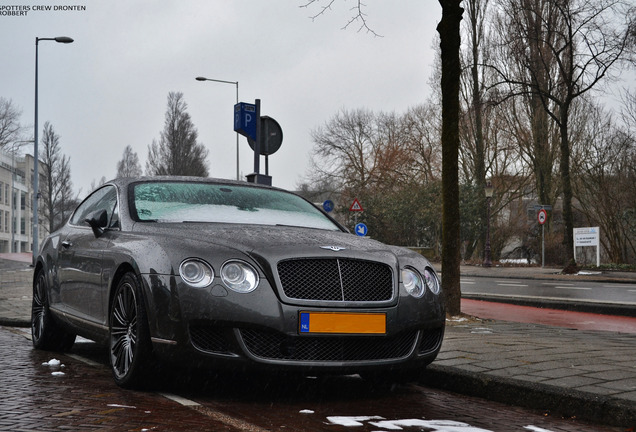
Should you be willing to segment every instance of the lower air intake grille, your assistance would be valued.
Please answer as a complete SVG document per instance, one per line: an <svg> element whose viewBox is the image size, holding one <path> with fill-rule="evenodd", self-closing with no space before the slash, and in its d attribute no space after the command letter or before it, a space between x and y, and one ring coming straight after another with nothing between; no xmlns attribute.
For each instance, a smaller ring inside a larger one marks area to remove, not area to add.
<svg viewBox="0 0 636 432"><path fill-rule="evenodd" d="M241 331L241 335L250 353L255 356L266 359L282 360L338 362L343 361L353 361L386 360L403 358L409 355L413 348L417 337L417 331L406 332L395 337L295 337L273 332L249 329Z"/></svg>
<svg viewBox="0 0 636 432"><path fill-rule="evenodd" d="M419 345L419 354L425 354L434 351L439 348L442 341L443 333L443 328L435 329L426 330L422 331L422 338Z"/></svg>
<svg viewBox="0 0 636 432"><path fill-rule="evenodd" d="M193 345L197 348L203 351L225 354L229 353L229 345L225 333L226 330L220 328L201 326L190 326L190 337Z"/></svg>

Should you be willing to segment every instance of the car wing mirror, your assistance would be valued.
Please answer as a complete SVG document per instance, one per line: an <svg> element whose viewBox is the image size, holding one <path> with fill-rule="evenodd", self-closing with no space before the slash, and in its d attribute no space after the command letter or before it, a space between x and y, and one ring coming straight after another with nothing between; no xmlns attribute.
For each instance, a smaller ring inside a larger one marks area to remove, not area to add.
<svg viewBox="0 0 636 432"><path fill-rule="evenodd" d="M90 215L90 217L85 219L85 222L91 227L96 238L100 237L104 233L104 229L107 227L108 221L108 216L106 210L97 211Z"/></svg>

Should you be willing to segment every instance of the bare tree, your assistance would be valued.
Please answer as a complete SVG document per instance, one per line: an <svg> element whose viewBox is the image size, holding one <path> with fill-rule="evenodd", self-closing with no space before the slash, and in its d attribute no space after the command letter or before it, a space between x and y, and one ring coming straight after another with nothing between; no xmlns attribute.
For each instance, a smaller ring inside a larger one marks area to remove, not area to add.
<svg viewBox="0 0 636 432"><path fill-rule="evenodd" d="M21 111L13 105L12 101L4 98L0 96L0 149L17 140L18 140L24 129L20 124Z"/></svg>
<svg viewBox="0 0 636 432"><path fill-rule="evenodd" d="M365 5L361 0L357 0L355 6L351 8L353 13L348 22L344 25L343 29L346 29L353 24L359 24L358 31L364 30L376 36L380 36L368 25L366 12L364 12ZM312 20L332 9L332 7L337 0L307 0L306 3L300 6L302 8L308 8L314 5L318 5L319 11L311 17Z"/></svg>
<svg viewBox="0 0 636 432"><path fill-rule="evenodd" d="M44 217L48 222L48 226L49 232L53 232L64 223L70 212L70 208L73 203L70 163L70 158L61 153L60 138L56 133L50 123L46 122L44 126L41 142L41 151L40 155L43 166L43 175L45 179L43 183L43 209Z"/></svg>
<svg viewBox="0 0 636 432"><path fill-rule="evenodd" d="M159 143L154 140L148 148L148 159L146 165L146 174L151 176L158 175L208 176L208 171L206 159L208 152L204 145L197 142L198 132L191 120L190 116L187 112L187 105L181 92L170 92L168 96L168 105L165 117L164 128L160 135Z"/></svg>
<svg viewBox="0 0 636 432"><path fill-rule="evenodd" d="M133 151L131 146L127 145L123 153L122 159L118 162L117 167L117 177L136 177L142 175L142 170L137 153Z"/></svg>
<svg viewBox="0 0 636 432"><path fill-rule="evenodd" d="M597 106L588 102L581 111L584 113L583 131L573 145L573 171L577 174L573 185L578 204L586 219L587 223L593 226L600 226L602 247L612 263L633 263L636 259L636 191L633 186L636 179L636 138L616 126L610 115L606 114Z"/></svg>
<svg viewBox="0 0 636 432"><path fill-rule="evenodd" d="M573 251L573 231L574 223L572 201L573 196L570 169L571 156L570 127L571 110L574 101L591 90L607 76L614 64L622 58L626 47L629 23L621 23L621 19L627 19L620 0L528 0L519 4L515 1L504 0L505 10L519 28L527 29L521 38L518 33L511 32L513 39L508 42L518 52L517 56L524 59L521 64L525 70L525 74L514 73L503 67L496 68L503 80L513 88L512 94L531 94L558 126L560 139L559 146L560 153L559 168L563 198L564 248L569 268L575 265ZM506 28L514 29L512 24Z"/></svg>

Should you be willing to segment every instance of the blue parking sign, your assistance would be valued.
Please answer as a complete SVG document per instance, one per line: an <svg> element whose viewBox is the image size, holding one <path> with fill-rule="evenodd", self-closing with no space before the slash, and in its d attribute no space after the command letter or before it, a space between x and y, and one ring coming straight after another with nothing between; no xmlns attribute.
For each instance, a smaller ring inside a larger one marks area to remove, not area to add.
<svg viewBox="0 0 636 432"><path fill-rule="evenodd" d="M234 106L234 131L255 141L256 139L257 120L256 109L256 105L240 102Z"/></svg>

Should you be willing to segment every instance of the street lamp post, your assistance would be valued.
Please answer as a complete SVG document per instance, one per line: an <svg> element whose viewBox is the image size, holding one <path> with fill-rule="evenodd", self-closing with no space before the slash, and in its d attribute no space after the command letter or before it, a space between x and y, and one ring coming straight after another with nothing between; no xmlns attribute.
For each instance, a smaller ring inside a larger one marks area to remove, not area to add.
<svg viewBox="0 0 636 432"><path fill-rule="evenodd" d="M66 44L71 43L75 40L69 37L61 36L62 37L48 38L40 38L36 37L35 42L35 104L34 127L34 167L33 190L33 244L32 251L34 264L38 253L38 222L39 224L38 215L39 181L38 135L38 51L39 41L44 40L52 40L58 43L62 43Z"/></svg>
<svg viewBox="0 0 636 432"><path fill-rule="evenodd" d="M195 78L198 81L209 81L230 84L236 85L236 104L240 103L239 102L239 81L228 81L224 80L212 79L200 76ZM236 179L240 181L239 164L239 135L237 131L236 136Z"/></svg>
<svg viewBox="0 0 636 432"><path fill-rule="evenodd" d="M491 201L494 191L492 184L489 181L485 187L485 194L487 202L487 221L486 240L484 252L484 256L483 267L491 267L492 265L491 255L490 232L490 219L491 205Z"/></svg>

